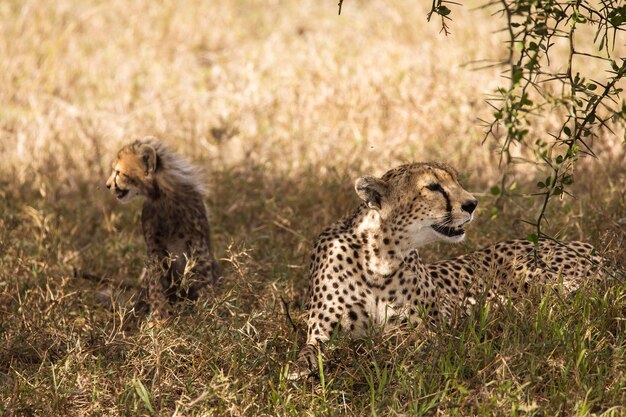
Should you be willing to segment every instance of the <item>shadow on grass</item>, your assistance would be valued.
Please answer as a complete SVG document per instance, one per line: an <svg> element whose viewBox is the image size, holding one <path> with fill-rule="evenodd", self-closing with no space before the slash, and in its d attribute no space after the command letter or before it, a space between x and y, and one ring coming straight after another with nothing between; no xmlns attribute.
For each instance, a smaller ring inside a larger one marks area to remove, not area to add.
<svg viewBox="0 0 626 417"><path fill-rule="evenodd" d="M416 334L406 338L371 338L362 356L354 354L354 343L339 340L325 388L309 384L289 385L280 376L281 366L295 355L303 334L296 334L284 313L288 305L297 328L304 329L303 304L308 285L307 266L311 241L323 228L351 210L358 203L351 182L361 173L358 166L335 169L314 166L281 173L253 163L208 172L210 191L208 202L215 250L226 273L226 283L215 299L204 302L161 325L146 323L133 332L124 331L125 310L122 305L109 308L98 302L95 295L102 286L72 277L72 267L78 267L116 283L135 282L143 266L145 249L140 229L140 202L119 206L101 186L102 178L78 177L71 183L54 183L54 171L24 186L4 182L0 221L0 298L1 314L0 390L8 408L42 414L102 413L112 409L114 414L170 412L180 407L221 415L238 408L244 415L273 414L296 415L302 411L322 412L335 409L357 416L367 410L390 410L422 416L439 409L464 414L487 414L521 404L554 413L604 409L623 400L623 329L624 288L618 286L576 297L573 303L538 299L500 308L488 315L432 337ZM571 203L553 208L554 228L569 226L574 237L593 235L595 229L616 223L593 213L584 220L559 214L559 210L575 214L579 207ZM490 197L482 197L483 208L475 227L476 246L507 236L503 216L489 220ZM616 182L604 190L593 188L579 199L580 204L605 205L610 219L618 218L623 202ZM427 252L438 259L468 247L436 246ZM523 210L511 202L506 216L517 217ZM618 260L625 248L619 242L609 248ZM590 178L580 181L581 191L592 186ZM600 381L608 381L610 389L600 392Z"/></svg>

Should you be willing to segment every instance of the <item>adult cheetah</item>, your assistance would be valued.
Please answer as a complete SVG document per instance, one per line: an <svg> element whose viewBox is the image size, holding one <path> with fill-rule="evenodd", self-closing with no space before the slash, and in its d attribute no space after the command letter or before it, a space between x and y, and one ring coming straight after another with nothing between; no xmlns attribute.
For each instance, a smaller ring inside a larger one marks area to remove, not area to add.
<svg viewBox="0 0 626 417"><path fill-rule="evenodd" d="M122 147L112 164L113 171L105 185L123 204L138 196L144 197L142 213L142 226L148 254L147 268L142 276L142 290L138 298L137 309L151 312L157 317L163 318L169 316L171 304L181 299L195 299L219 278L219 269L211 250L210 232L204 200L205 192L198 170L155 138L147 137Z"/></svg>
<svg viewBox="0 0 626 417"><path fill-rule="evenodd" d="M296 368L289 376L296 379L316 370L318 350L337 327L355 336L362 335L371 323L382 325L400 320L416 324L426 315L435 321L448 319L463 311L481 296L488 300L527 291L531 283L553 284L567 291L577 288L583 280L597 275L594 263L599 260L588 243L570 242L564 246L553 241L540 241L536 253L532 242L525 240L505 241L464 256L429 264L422 262L416 248L433 241L461 242L465 235L464 228L472 219L478 201L459 184L456 171L447 165L436 163L413 163L390 170L380 178L362 177L355 182L356 193L364 201L353 214L339 221L321 233L311 255L307 345L300 351Z"/></svg>

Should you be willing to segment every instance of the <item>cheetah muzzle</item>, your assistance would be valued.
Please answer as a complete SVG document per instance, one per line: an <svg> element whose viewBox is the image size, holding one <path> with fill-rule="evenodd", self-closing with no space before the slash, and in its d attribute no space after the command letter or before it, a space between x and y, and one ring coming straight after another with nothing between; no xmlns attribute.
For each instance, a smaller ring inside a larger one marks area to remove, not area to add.
<svg viewBox="0 0 626 417"><path fill-rule="evenodd" d="M116 197L118 200L122 200L128 195L129 191L130 190L115 189L115 193Z"/></svg>

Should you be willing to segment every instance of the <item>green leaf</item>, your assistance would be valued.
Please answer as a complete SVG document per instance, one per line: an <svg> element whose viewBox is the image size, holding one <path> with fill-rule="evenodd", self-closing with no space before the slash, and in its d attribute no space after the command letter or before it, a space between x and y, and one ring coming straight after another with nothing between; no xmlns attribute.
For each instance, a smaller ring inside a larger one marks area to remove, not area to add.
<svg viewBox="0 0 626 417"><path fill-rule="evenodd" d="M441 6L439 6L437 10L437 13L442 16L448 16L451 12L451 10L447 7L443 5Z"/></svg>
<svg viewBox="0 0 626 417"><path fill-rule="evenodd" d="M523 69L518 66L514 66L512 70L512 80L515 85L518 85L523 76Z"/></svg>
<svg viewBox="0 0 626 417"><path fill-rule="evenodd" d="M596 90L597 86L597 85L593 83L589 83L587 86L587 89L591 91L592 91Z"/></svg>
<svg viewBox="0 0 626 417"><path fill-rule="evenodd" d="M496 196L500 194L501 192L500 187L497 185L495 185L491 187L490 192L492 195Z"/></svg>
<svg viewBox="0 0 626 417"><path fill-rule="evenodd" d="M626 6L622 6L611 11L608 16L609 18L609 22L616 28L620 26L625 22L626 22Z"/></svg>
<svg viewBox="0 0 626 417"><path fill-rule="evenodd" d="M542 23L537 24L534 29L535 33L536 33L539 35L544 36L548 34L548 28L546 24L542 22Z"/></svg>
<svg viewBox="0 0 626 417"><path fill-rule="evenodd" d="M534 243L536 245L538 244L539 240L538 236L536 233L532 233L527 236L527 240Z"/></svg>
<svg viewBox="0 0 626 417"><path fill-rule="evenodd" d="M150 395L148 391L142 382L139 379L135 378L132 381L136 392L148 410L154 415L154 410L151 404Z"/></svg>
<svg viewBox="0 0 626 417"><path fill-rule="evenodd" d="M564 133L568 136L571 136L571 129L569 127L565 126L563 129Z"/></svg>
<svg viewBox="0 0 626 417"><path fill-rule="evenodd" d="M457 384L457 389L461 394L466 395L470 393L470 391L466 388L463 386L459 384ZM489 306L489 304L486 305Z"/></svg>
<svg viewBox="0 0 626 417"><path fill-rule="evenodd" d="M538 182L537 185L537 187L541 189L546 187L545 183L543 182Z"/></svg>
<svg viewBox="0 0 626 417"><path fill-rule="evenodd" d="M620 69L616 62L617 61L612 61L611 64L612 69L617 72Z"/></svg>
<svg viewBox="0 0 626 417"><path fill-rule="evenodd" d="M527 95L525 94L524 94L521 99L520 101L522 105L531 106L533 105L533 101L529 99Z"/></svg>
<svg viewBox="0 0 626 417"><path fill-rule="evenodd" d="M580 367L581 363L586 356L587 352L587 350L583 348L579 353L578 358L577 356L576 366L579 367Z"/></svg>

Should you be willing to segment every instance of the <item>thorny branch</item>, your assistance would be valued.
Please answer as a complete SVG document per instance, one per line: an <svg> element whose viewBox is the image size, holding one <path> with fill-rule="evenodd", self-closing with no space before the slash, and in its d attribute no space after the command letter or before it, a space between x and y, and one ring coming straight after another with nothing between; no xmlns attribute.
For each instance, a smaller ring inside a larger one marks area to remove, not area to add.
<svg viewBox="0 0 626 417"><path fill-rule="evenodd" d="M505 63L510 79L509 88L501 88L488 101L494 109L494 119L487 123L486 140L490 135L499 140L499 127L506 128L501 148L501 162L511 163L510 149L513 144L532 150L536 158L551 174L537 185L540 191L532 195L543 197L539 212L534 221L525 222L534 226L534 232L527 237L536 244L540 238L550 237L541 231L546 219L546 211L552 198L569 194L566 188L574 181L574 166L577 159L585 155L595 156L590 141L602 128L613 132L607 122L611 120L623 124L626 120L626 105L620 100L622 90L616 86L626 74L626 58L613 56L616 33L626 30L626 7L621 0L601 0L599 6L584 0L569 1L497 0L489 5L499 5L499 10L506 20L508 58ZM545 132L545 138L530 139L529 128L539 115L538 110L547 108L557 115L562 108L564 115L557 132ZM584 77L575 61L576 55L598 60L610 74L605 85ZM569 47L566 73L550 72L550 52L559 39L563 39ZM593 45L584 45L578 51L576 41L577 28L583 25L593 25L596 29ZM500 187L492 188L500 200L506 193L504 179ZM594 45L605 57L585 51ZM599 85L604 87L599 94L595 92Z"/></svg>
<svg viewBox="0 0 626 417"><path fill-rule="evenodd" d="M521 160L511 156L511 147L516 145L531 151L536 159L532 162L543 167L550 175L536 184L540 191L531 195L542 197L540 210L534 221L525 221L534 226L534 232L527 237L536 244L540 237L548 237L541 231L546 219L546 210L552 197L570 195L566 187L574 182L574 165L579 158L587 155L595 157L591 141L602 129L614 133L609 122L626 125L626 103L622 98L619 83L626 74L626 57L613 57L618 33L626 32L626 5L623 0L488 0L481 8L493 8L505 18L504 31L507 35L508 59L487 66L504 65L509 82L508 87L500 87L487 101L494 111L492 121L483 121L486 127L485 140L491 136L500 142L500 128L504 127L505 134L500 145L501 164ZM581 75L582 65L576 65L575 56L596 60L609 76L604 84ZM562 120L557 129L531 138L531 125L549 110L551 114L562 115ZM450 33L447 23L451 11L446 5L459 3L443 0L433 0L426 18L429 22L434 13L442 18L442 30L446 35ZM580 25L595 28L593 41L577 50L576 35ZM569 47L567 61L561 64L552 62L551 55L554 46L565 41ZM492 193L498 196L496 207L501 207L507 194L505 173L499 186L492 187ZM552 70L567 65L565 73ZM596 93L598 86L604 87L600 94ZM339 0L339 14L344 1ZM588 52L595 47L599 53Z"/></svg>

